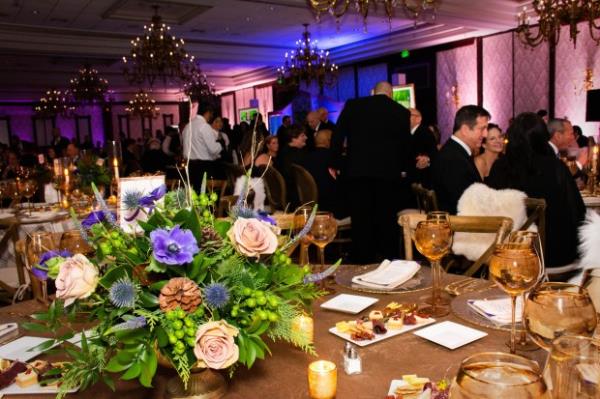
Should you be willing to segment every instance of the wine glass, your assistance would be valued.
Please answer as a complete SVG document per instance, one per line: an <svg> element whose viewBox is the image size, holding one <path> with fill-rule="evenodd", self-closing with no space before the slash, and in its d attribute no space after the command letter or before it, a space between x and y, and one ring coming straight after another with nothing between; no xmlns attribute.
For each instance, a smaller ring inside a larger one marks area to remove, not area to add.
<svg viewBox="0 0 600 399"><path fill-rule="evenodd" d="M19 183L18 187L20 191L20 194L26 198L28 202L29 216L31 216L32 212L32 208L31 199L37 190L37 182L33 180L24 180Z"/></svg>
<svg viewBox="0 0 600 399"><path fill-rule="evenodd" d="M552 342L549 364L550 379L554 397L562 399L588 399L600 397L600 381L598 377L600 373L600 341L591 337L581 336L562 336Z"/></svg>
<svg viewBox="0 0 600 399"><path fill-rule="evenodd" d="M294 221L293 225L296 234L300 232L304 227L308 221L314 207L308 205L298 208L294 215ZM300 252L299 265L302 266L309 264L309 257L308 250L310 243L310 239L305 235L300 241Z"/></svg>
<svg viewBox="0 0 600 399"><path fill-rule="evenodd" d="M517 296L529 290L537 284L540 273L540 261L538 257L529 247L520 244L508 243L497 245L495 250L490 260L489 269L491 277L501 289L511 296L511 302L512 318L510 340L510 351L513 355L516 351L516 304Z"/></svg>
<svg viewBox="0 0 600 399"><path fill-rule="evenodd" d="M5 181L0 181L0 211L2 210L3 206L3 202L4 198L8 191L8 183Z"/></svg>
<svg viewBox="0 0 600 399"><path fill-rule="evenodd" d="M450 224L450 213L443 211L432 211L427 213L426 220L431 221L435 221L444 222ZM438 304L449 305L450 301L448 298L443 296L443 291L440 290L440 294L438 298ZM444 270L441 266L438 270L439 275L438 277L439 285L437 286L442 287L443 285L443 278L445 274ZM429 299L424 302L431 304L432 299Z"/></svg>
<svg viewBox="0 0 600 399"><path fill-rule="evenodd" d="M61 250L66 250L73 254L88 254L93 250L83 238L79 230L70 230L63 233L60 242L59 246Z"/></svg>
<svg viewBox="0 0 600 399"><path fill-rule="evenodd" d="M22 197L19 189L19 179L16 179L16 180L9 183L9 194L12 199L13 205L17 210L18 208L18 202L21 198Z"/></svg>
<svg viewBox="0 0 600 399"><path fill-rule="evenodd" d="M45 252L57 249L52 233L45 231L34 231L26 238L26 246L25 255L27 259L27 266L32 283L32 288L35 297L45 303L48 297L48 284L46 280L40 280L33 272L33 266L39 263L40 258Z"/></svg>
<svg viewBox="0 0 600 399"><path fill-rule="evenodd" d="M430 261L431 265L433 280L431 306L424 308L423 311L429 314L433 317L441 317L449 314L449 308L446 304L442 304L440 300L441 296L441 278L442 270L440 260L451 250L452 240L452 231L449 223L439 220L426 220L418 223L414 235L415 245L418 251Z"/></svg>
<svg viewBox="0 0 600 399"><path fill-rule="evenodd" d="M540 270L538 280L538 282L543 281L545 274L545 264L543 252L542 250L541 239L537 232L524 230L513 231L509 236L508 242L514 244L520 244L534 251L540 260ZM527 292L522 292L522 305L521 325L522 325L520 337L517 343L520 351L526 351L537 350L539 347L527 339L527 333L524 327L525 311L525 306L524 305L527 299Z"/></svg>
<svg viewBox="0 0 600 399"><path fill-rule="evenodd" d="M333 241L337 233L337 223L332 213L328 212L317 212L314 219L310 232L307 235L310 241L318 247L321 264L320 271L322 273L325 269L324 248L332 241ZM321 279L322 289L327 289L324 279Z"/></svg>
<svg viewBox="0 0 600 399"><path fill-rule="evenodd" d="M597 314L587 290L577 285L555 282L547 282L541 284L532 290L525 304L525 316L524 321L527 331L536 344L549 352L553 340L564 335L572 335L593 336L597 323Z"/></svg>
<svg viewBox="0 0 600 399"><path fill-rule="evenodd" d="M550 394L542 376L538 363L520 356L498 352L486 352L472 355L463 360L457 375L451 386L449 396L453 399L495 399L499 398L522 399L536 398L543 399L550 399Z"/></svg>

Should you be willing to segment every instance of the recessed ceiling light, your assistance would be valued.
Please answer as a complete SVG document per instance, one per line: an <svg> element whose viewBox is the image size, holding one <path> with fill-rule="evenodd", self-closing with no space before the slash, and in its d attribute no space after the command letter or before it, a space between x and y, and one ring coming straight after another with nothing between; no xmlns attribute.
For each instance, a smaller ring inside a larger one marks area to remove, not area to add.
<svg viewBox="0 0 600 399"><path fill-rule="evenodd" d="M38 10L34 10L31 12L35 15L39 14L39 11Z"/></svg>
<svg viewBox="0 0 600 399"><path fill-rule="evenodd" d="M251 21L251 17L248 16L245 18L246 22L250 22Z"/></svg>
<svg viewBox="0 0 600 399"><path fill-rule="evenodd" d="M224 29L227 33L228 31L229 33L230 29L229 27L225 27Z"/></svg>
<svg viewBox="0 0 600 399"><path fill-rule="evenodd" d="M275 9L275 7L271 5L270 7L269 5L269 10L272 11L276 10Z"/></svg>

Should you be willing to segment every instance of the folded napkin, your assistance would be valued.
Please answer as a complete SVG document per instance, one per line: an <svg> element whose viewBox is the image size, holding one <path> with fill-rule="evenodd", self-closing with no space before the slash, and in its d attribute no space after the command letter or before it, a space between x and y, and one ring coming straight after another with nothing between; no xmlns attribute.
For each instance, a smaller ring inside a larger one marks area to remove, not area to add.
<svg viewBox="0 0 600 399"><path fill-rule="evenodd" d="M510 298L505 298L474 300L468 300L467 302L469 306L479 314L498 325L504 325L512 323L511 302ZM523 306L522 297L517 297L516 312L516 322L520 322L521 320Z"/></svg>
<svg viewBox="0 0 600 399"><path fill-rule="evenodd" d="M372 271L364 274L353 277L352 282L363 286L385 290L391 290L401 285L412 278L417 273L420 268L419 264L413 261L399 260L390 261L386 259L381 263L379 267Z"/></svg>

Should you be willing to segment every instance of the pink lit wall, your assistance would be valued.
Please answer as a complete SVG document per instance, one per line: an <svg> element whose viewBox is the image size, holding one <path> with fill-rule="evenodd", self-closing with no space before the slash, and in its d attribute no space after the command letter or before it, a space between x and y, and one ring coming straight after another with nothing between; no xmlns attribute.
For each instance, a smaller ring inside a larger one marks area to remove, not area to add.
<svg viewBox="0 0 600 399"><path fill-rule="evenodd" d="M564 26L561 31L560 41L556 48L555 103L555 114L559 117L567 117L575 125L580 125L585 135L598 137L600 122L585 122L586 92L583 86L586 68L592 68L595 79L595 88L600 88L600 48L590 37L587 24L579 24L578 28L580 32L577 38L577 48L573 47L573 42L569 40L568 26Z"/></svg>
<svg viewBox="0 0 600 399"><path fill-rule="evenodd" d="M437 53L437 92L438 124L442 137L442 142L445 142L452 134L455 113L460 106L477 103L477 50L475 44L465 46ZM457 85L460 102L457 107L454 103L452 96L451 89L453 85Z"/></svg>
<svg viewBox="0 0 600 399"><path fill-rule="evenodd" d="M151 126L146 125L146 128L150 128L153 136L158 128L164 132L165 128L163 114L173 114L173 124L179 124L179 110L177 104L159 104L160 111L157 117L151 120ZM125 110L125 105L116 105L112 107L112 115L113 131L115 135L118 135L120 130L119 119L123 120L121 125L123 132L127 136L125 118L120 118L120 116L124 117L128 116ZM129 116L129 137L133 139L142 138L143 136L142 121L140 117Z"/></svg>
<svg viewBox="0 0 600 399"><path fill-rule="evenodd" d="M514 107L515 115L525 112L536 112L541 109L548 110L549 106L548 98L549 94L549 46L545 43L534 48L524 45L515 34L514 41L514 80L515 102Z"/></svg>
<svg viewBox="0 0 600 399"><path fill-rule="evenodd" d="M513 72L512 53L512 32L483 38L483 107L491 113L492 117L490 121L500 126L504 132L507 128L513 112L513 91L512 76Z"/></svg>

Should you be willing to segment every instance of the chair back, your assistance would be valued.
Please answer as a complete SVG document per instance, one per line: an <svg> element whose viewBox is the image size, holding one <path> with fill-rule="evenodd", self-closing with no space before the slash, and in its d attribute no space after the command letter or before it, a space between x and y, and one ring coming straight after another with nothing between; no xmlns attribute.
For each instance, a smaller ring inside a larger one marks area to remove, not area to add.
<svg viewBox="0 0 600 399"><path fill-rule="evenodd" d="M225 163L224 166L226 178L228 183L228 187L234 188L237 178L245 174L245 169L240 165L235 164L231 163Z"/></svg>
<svg viewBox="0 0 600 399"><path fill-rule="evenodd" d="M223 196L219 198L218 207L217 206L216 217L219 218L226 217L231 208L235 205L239 197L238 195L226 195L228 196Z"/></svg>
<svg viewBox="0 0 600 399"><path fill-rule="evenodd" d="M267 198L272 211L279 210L284 211L287 206L287 197L285 181L283 177L273 166L269 166L266 170L263 176Z"/></svg>
<svg viewBox="0 0 600 399"><path fill-rule="evenodd" d="M219 198L221 198L225 195L225 191L227 187L227 180L222 180L208 179L206 182L206 189L207 193L214 192L218 194Z"/></svg>
<svg viewBox="0 0 600 399"><path fill-rule="evenodd" d="M525 201L528 217L523 225L519 227L519 230L527 230L534 222L537 226L538 233L541 243L542 248L542 252L545 253L545 215L546 203L545 199L531 198L526 198Z"/></svg>
<svg viewBox="0 0 600 399"><path fill-rule="evenodd" d="M296 164L292 164L291 169L294 176L300 204L316 203L318 200L318 190L317 185L313 177L306 169L301 166Z"/></svg>
<svg viewBox="0 0 600 399"><path fill-rule="evenodd" d="M439 210L438 207L437 198L434 190L427 189L423 187L420 183L413 183L411 186L412 190L415 195L418 209L422 213L426 213Z"/></svg>
<svg viewBox="0 0 600 399"><path fill-rule="evenodd" d="M457 216L451 215L449 218L452 231L457 232L480 233L496 233L496 238L494 242L469 268L464 274L467 276L471 276L477 272L489 259L493 252L497 243L501 243L508 235L511 231L513 223L511 219L506 217L488 216ZM412 238L418 222L426 220L426 215L418 213L400 215L398 222L403 230L403 238L406 260L413 260Z"/></svg>

